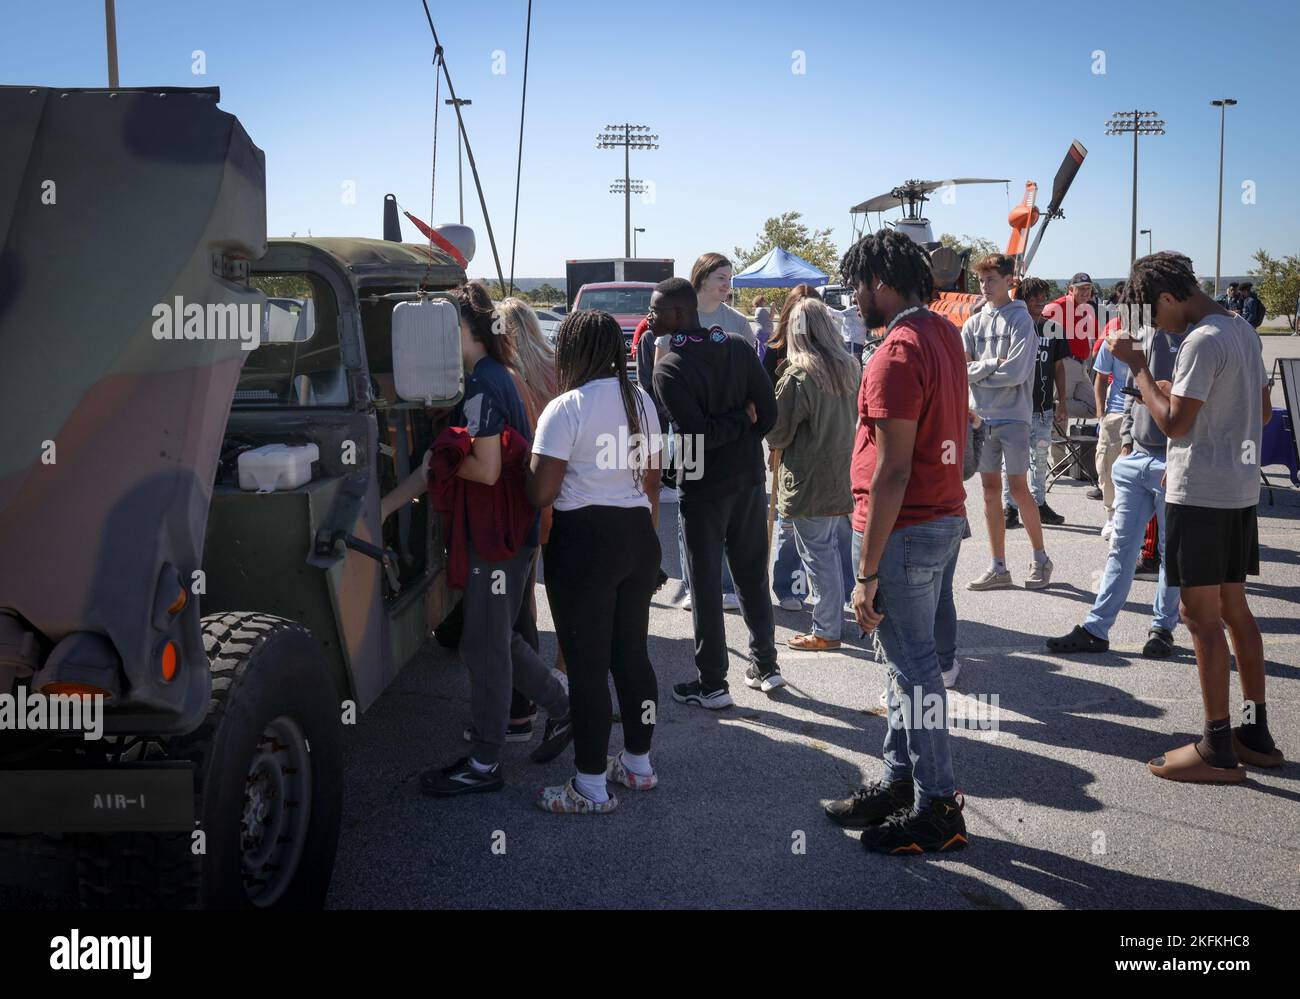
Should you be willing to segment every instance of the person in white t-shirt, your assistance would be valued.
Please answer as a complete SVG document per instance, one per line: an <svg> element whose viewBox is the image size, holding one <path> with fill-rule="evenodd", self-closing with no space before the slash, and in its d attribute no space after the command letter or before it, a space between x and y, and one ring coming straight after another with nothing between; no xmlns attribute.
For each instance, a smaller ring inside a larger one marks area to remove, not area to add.
<svg viewBox="0 0 1300 999"><path fill-rule="evenodd" d="M559 644L568 666L570 707L575 743L576 775L564 785L545 788L538 806L555 813L606 813L618 805L606 781L645 791L658 784L649 756L659 691L647 648L650 599L662 581L658 535L658 499L663 440L655 406L647 392L628 379L623 334L616 320L605 312L581 311L567 316L557 331L556 355L559 395L546 406L537 423L526 487L531 504L554 507L551 533L544 551L545 585ZM621 713L625 748L617 756L606 757L613 716L607 678L612 671Z"/></svg>

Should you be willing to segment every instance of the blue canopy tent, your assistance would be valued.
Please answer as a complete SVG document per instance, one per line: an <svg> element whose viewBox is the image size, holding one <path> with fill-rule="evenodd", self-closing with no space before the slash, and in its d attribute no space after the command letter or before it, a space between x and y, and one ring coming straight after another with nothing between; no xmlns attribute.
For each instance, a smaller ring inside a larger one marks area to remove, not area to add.
<svg viewBox="0 0 1300 999"><path fill-rule="evenodd" d="M828 284L828 276L806 261L779 247L775 247L761 259L742 272L733 276L731 284L735 287L791 288L804 283L815 286Z"/></svg>

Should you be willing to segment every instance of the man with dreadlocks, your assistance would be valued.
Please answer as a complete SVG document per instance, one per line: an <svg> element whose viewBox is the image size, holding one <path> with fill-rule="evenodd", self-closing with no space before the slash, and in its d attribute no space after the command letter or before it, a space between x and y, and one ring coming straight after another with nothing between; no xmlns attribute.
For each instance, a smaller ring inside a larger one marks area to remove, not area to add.
<svg viewBox="0 0 1300 999"><path fill-rule="evenodd" d="M658 284L652 296L648 318L654 337L669 337L668 353L654 366L654 390L679 431L700 442L701 463L698 477L682 477L679 510L685 541L686 573L691 594L699 680L673 685L674 700L714 710L733 705L727 682L728 654L723 617L722 562L726 558L735 581L741 612L750 634L750 665L767 691L780 684L774 633L774 614L768 594L768 549L763 439L777 421L775 393L752 345L738 334L701 328L695 288L686 279L672 278Z"/></svg>
<svg viewBox="0 0 1300 999"><path fill-rule="evenodd" d="M853 521L857 584L851 597L855 615L864 632L873 633L889 667L883 778L825 806L828 817L845 828L863 828L862 845L866 850L896 854L957 849L968 844L961 805L956 796L947 722L947 704L936 643L955 645L956 616L951 597L952 579L966 522L961 452L966 438L968 378L962 338L952 323L925 308L934 293L929 261L919 246L902 233L884 230L859 240L842 259L841 274L854 289L867 327L886 327L885 337L867 362L858 396L859 418L851 469L855 506Z"/></svg>
<svg viewBox="0 0 1300 999"><path fill-rule="evenodd" d="M1189 330L1176 357L1169 392L1157 382L1142 350L1123 331L1113 337L1113 354L1128 365L1144 406L1168 439L1167 462L1165 571L1169 586L1180 586L1180 613L1193 638L1206 720L1202 740L1165 753L1148 764L1153 775L1175 781L1234 783L1245 778L1242 762L1261 767L1279 767L1284 761L1268 730L1265 701L1265 673L1261 633L1246 601L1245 578L1260 572L1256 512L1260 488L1259 459L1263 426L1272 412L1260 342L1250 324L1211 299L1199 288L1190 259L1180 253L1160 252L1136 260L1125 291L1125 304L1151 310L1151 325L1166 330ZM1244 699L1242 726L1233 729L1230 722L1228 645L1222 630L1225 623L1230 634Z"/></svg>

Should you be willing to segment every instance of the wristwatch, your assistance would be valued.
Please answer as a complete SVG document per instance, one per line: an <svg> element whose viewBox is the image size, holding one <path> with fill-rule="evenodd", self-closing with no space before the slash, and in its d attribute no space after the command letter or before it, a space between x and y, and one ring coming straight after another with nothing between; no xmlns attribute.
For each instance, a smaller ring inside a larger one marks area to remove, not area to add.
<svg viewBox="0 0 1300 999"><path fill-rule="evenodd" d="M873 573L867 576L860 575L856 576L856 582L861 585L865 585L878 580L878 571L877 573Z"/></svg>

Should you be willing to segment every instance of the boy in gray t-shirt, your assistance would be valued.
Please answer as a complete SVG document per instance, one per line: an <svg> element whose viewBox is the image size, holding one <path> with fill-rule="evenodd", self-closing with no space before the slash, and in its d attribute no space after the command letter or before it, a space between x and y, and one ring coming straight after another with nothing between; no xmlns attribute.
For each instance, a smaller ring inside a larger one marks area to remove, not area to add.
<svg viewBox="0 0 1300 999"><path fill-rule="evenodd" d="M1126 289L1125 304L1151 310L1146 320L1165 330L1190 330L1178 353L1169 392L1156 383L1142 353L1124 333L1116 334L1110 347L1117 358L1128 364L1152 419L1169 438L1167 465L1165 572L1169 586L1180 586L1180 613L1193 637L1206 717L1204 738L1150 761L1149 768L1155 776L1180 781L1235 783L1246 777L1242 765L1277 767L1284 761L1267 728L1262 638L1244 593L1246 576L1260 572L1256 516L1262 427L1272 413L1259 340L1251 326L1200 291L1189 259L1182 254L1161 252L1136 260ZM1244 697L1242 726L1230 726L1228 646L1222 624L1229 629Z"/></svg>
<svg viewBox="0 0 1300 999"><path fill-rule="evenodd" d="M1203 403L1186 436L1169 441L1167 501L1183 505L1219 509L1239 509L1257 506L1260 488L1259 454L1264 416L1259 402L1267 379L1258 338L1245 319L1232 315L1206 316L1189 333L1176 359L1171 394Z"/></svg>

